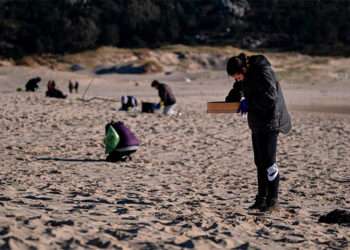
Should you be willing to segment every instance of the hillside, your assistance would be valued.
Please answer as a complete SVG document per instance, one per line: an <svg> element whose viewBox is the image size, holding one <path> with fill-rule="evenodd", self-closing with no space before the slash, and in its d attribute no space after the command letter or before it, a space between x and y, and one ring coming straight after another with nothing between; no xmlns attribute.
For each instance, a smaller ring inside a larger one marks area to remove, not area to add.
<svg viewBox="0 0 350 250"><path fill-rule="evenodd" d="M57 71L95 74L98 70L128 66L133 67L143 67L145 71L140 73L160 73L169 75L173 72L183 72L188 73L208 71L224 70L228 58L241 52L244 52L249 55L260 52L245 50L229 46L222 47L208 46L194 46L174 45L172 46L165 46L158 49L124 49L109 47L101 47L96 50L92 50L81 52L62 55L47 54L27 56L16 60L4 60L0 61L0 66L25 66L33 68L42 67ZM281 53L264 51L263 53L270 59L278 75L281 80L293 83L302 83L315 84L335 82L344 82L348 81L348 67L350 59L333 57L319 56L310 56L297 53ZM124 74L133 73L125 71ZM113 71L109 73L119 73Z"/></svg>
<svg viewBox="0 0 350 250"><path fill-rule="evenodd" d="M138 48L142 47L155 48L166 45L180 43L190 45L229 45L248 49L267 48L322 54L349 55L350 27L350 22L348 18L350 10L350 2L345 0L324 1L316 0L296 0L292 1L274 0L172 0L165 1L157 0L75 0L49 1L33 0L29 1L13 0L1 0L0 5L0 55L4 57L19 58L29 54L38 54L47 53L62 54L93 49L103 46L108 46L126 48Z"/></svg>

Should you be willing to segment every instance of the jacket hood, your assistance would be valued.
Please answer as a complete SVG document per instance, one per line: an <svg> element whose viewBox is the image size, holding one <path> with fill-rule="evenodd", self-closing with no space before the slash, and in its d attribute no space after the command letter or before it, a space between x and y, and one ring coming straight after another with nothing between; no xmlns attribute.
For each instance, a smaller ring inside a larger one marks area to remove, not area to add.
<svg viewBox="0 0 350 250"><path fill-rule="evenodd" d="M249 57L249 61L250 67L255 68L260 68L267 67L271 66L271 64L265 56L261 55L255 55L257 56L253 56Z"/></svg>

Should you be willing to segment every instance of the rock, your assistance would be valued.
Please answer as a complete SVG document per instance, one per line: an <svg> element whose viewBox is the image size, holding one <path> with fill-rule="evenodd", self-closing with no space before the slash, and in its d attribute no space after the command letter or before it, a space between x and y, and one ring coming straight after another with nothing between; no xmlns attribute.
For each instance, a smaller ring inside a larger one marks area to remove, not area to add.
<svg viewBox="0 0 350 250"><path fill-rule="evenodd" d="M350 211L346 210L339 209L335 209L327 214L320 217L318 222L322 223L335 224L350 223Z"/></svg>

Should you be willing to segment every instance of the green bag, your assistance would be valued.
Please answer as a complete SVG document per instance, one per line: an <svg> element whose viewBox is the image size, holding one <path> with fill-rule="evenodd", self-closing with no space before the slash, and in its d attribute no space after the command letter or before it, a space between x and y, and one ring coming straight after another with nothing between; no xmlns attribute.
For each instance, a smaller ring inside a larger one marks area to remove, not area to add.
<svg viewBox="0 0 350 250"><path fill-rule="evenodd" d="M120 141L120 138L118 134L114 128L110 125L107 130L104 140L105 148L105 153L108 154L109 154L115 150Z"/></svg>

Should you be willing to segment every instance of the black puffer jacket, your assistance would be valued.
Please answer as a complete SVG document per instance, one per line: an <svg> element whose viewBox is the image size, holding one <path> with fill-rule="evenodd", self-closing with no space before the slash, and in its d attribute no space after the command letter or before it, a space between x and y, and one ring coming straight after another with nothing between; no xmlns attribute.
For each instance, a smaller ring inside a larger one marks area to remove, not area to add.
<svg viewBox="0 0 350 250"><path fill-rule="evenodd" d="M272 70L270 62L262 55L255 56L248 57L249 66L243 82L236 82L234 87L226 98L226 101L239 101L237 97L237 93L243 93L248 102L248 123L250 128L253 132L264 131L278 131L284 133L288 133L291 128L291 119L287 109L281 88L276 78L274 71Z"/></svg>

